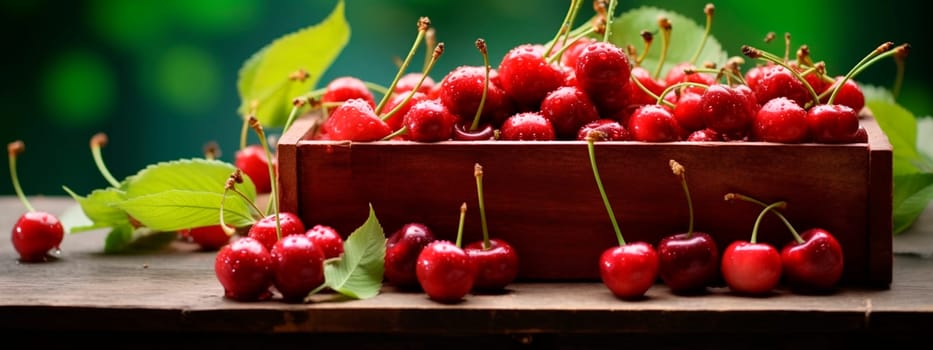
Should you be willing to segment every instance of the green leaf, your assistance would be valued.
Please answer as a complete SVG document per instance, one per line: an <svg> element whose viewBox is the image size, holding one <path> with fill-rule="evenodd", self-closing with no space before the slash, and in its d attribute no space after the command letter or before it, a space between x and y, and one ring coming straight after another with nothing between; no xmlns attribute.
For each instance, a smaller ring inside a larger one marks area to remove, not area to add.
<svg viewBox="0 0 933 350"><path fill-rule="evenodd" d="M236 227L241 227L249 225L255 221L252 215L251 208L245 200L231 193L225 197L221 194L204 191L176 190L164 190L153 194L132 198L119 203L118 206L148 228L158 231L175 231L188 228L215 225L219 224L220 205L223 198L224 204L224 218L225 224Z"/></svg>
<svg viewBox="0 0 933 350"><path fill-rule="evenodd" d="M105 239L104 252L108 254L122 252L129 244L133 238L133 227L128 224L124 225L114 226Z"/></svg>
<svg viewBox="0 0 933 350"><path fill-rule="evenodd" d="M644 41L640 33L644 30L652 32L658 32L658 17L662 15L667 17L671 21L672 29L669 48L661 72L662 79L672 67L680 63L690 61L695 53L701 41L705 31L705 23L701 25L687 17L675 12L650 6L644 6L624 13L615 18L612 23L609 41L619 47L624 48L630 44L637 48L640 56L644 48ZM728 54L714 37L710 34L696 62L696 66L701 66L706 62L715 63L717 67L721 67L728 60ZM658 64L663 46L661 36L657 34L641 66L654 73ZM586 26L592 25L587 22Z"/></svg>
<svg viewBox="0 0 933 350"><path fill-rule="evenodd" d="M94 190L86 197L82 197L73 192L70 188L63 186L63 189L73 198L77 201L85 216L91 223L71 223L66 227L67 232L76 233L101 228L128 225L130 222L126 212L113 204L124 201L125 197L124 192L112 187L103 189Z"/></svg>
<svg viewBox="0 0 933 350"><path fill-rule="evenodd" d="M240 70L237 86L241 101L239 113L246 116L254 102L258 105L256 116L262 125L268 127L283 127L290 111L292 99L310 90L338 56L349 40L350 30L345 17L344 2L340 0L327 18L317 24L279 38L261 49L246 61ZM287 78L301 68L310 74L309 78L303 81L292 81Z"/></svg>
<svg viewBox="0 0 933 350"><path fill-rule="evenodd" d="M161 232L153 231L145 227L135 228L129 225L121 225L113 228L106 238L104 250L105 254L127 254L149 252L158 250L165 247L178 237L176 232Z"/></svg>
<svg viewBox="0 0 933 350"><path fill-rule="evenodd" d="M920 159L917 149L917 122L912 113L895 103L878 100L868 100L866 105L872 113L893 147L894 157L894 175L913 173L919 171L915 163Z"/></svg>
<svg viewBox="0 0 933 350"><path fill-rule="evenodd" d="M196 158L157 163L146 167L130 178L126 186L126 198L131 199L163 192L175 190L210 193L222 194L227 180L236 169L234 165L221 161ZM237 185L237 189L252 201L256 198L255 185L244 175L244 182Z"/></svg>
<svg viewBox="0 0 933 350"><path fill-rule="evenodd" d="M898 234L910 228L929 203L933 198L933 174L929 173L915 173L913 174L899 175L894 178L894 223L894 235Z"/></svg>
<svg viewBox="0 0 933 350"><path fill-rule="evenodd" d="M369 216L365 223L350 234L344 244L344 253L338 258L325 261L325 285L337 292L345 296L358 299L365 299L378 295L382 285L384 269L385 245L386 238L382 227L379 222L371 205L370 206Z"/></svg>

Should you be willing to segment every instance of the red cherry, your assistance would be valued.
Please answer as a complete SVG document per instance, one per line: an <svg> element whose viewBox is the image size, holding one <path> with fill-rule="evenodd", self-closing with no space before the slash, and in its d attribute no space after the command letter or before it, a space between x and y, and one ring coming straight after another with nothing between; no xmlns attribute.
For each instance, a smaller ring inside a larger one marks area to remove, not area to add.
<svg viewBox="0 0 933 350"><path fill-rule="evenodd" d="M464 250L470 257L476 266L477 271L473 289L484 292L495 292L503 290L514 281L518 273L518 255L514 248L502 239L494 238L490 238L490 247L484 249L482 241L473 242L465 247Z"/></svg>
<svg viewBox="0 0 933 350"><path fill-rule="evenodd" d="M573 69L576 65L576 62L580 54L587 45L597 42L596 38L584 37L578 40L573 42L564 52L561 57L561 64L566 67Z"/></svg>
<svg viewBox="0 0 933 350"><path fill-rule="evenodd" d="M589 135L591 131L598 131L602 133L605 141L627 141L632 140L632 136L626 128L617 121L613 119L601 118L585 125L581 127L577 134L576 140L586 140L587 135Z"/></svg>
<svg viewBox="0 0 933 350"><path fill-rule="evenodd" d="M434 99L432 100L422 100L413 105L405 115L403 121L403 125L407 130L407 138L412 141L421 142L436 142L448 140L452 138L455 124L459 121L459 118L449 112L446 106L442 104L439 100Z"/></svg>
<svg viewBox="0 0 933 350"><path fill-rule="evenodd" d="M698 142L704 142L725 141L722 135L714 130L708 128L704 128L706 129L697 130L689 134L685 141Z"/></svg>
<svg viewBox="0 0 933 350"><path fill-rule="evenodd" d="M753 90L759 104L765 104L770 100L779 97L785 97L795 102L801 106L805 106L808 102L812 102L812 98L808 89L800 80L785 67L778 65L772 65L765 69L754 90Z"/></svg>
<svg viewBox="0 0 933 350"><path fill-rule="evenodd" d="M397 107L401 103L405 102L400 109L387 118L382 117L391 130L399 130L402 126L404 117L414 104L420 101L428 99L426 94L420 92L416 92L409 99L407 94L403 93L393 95L386 104L384 109L386 114Z"/></svg>
<svg viewBox="0 0 933 350"><path fill-rule="evenodd" d="M855 110L847 106L839 104L821 104L811 108L808 112L806 116L810 134L814 141L822 143L844 143L855 142L857 133L859 129L859 120Z"/></svg>
<svg viewBox="0 0 933 350"><path fill-rule="evenodd" d="M807 111L795 102L785 97L777 97L765 103L757 113L752 123L751 134L754 140L770 142L789 143L798 143L806 141L808 136L808 132Z"/></svg>
<svg viewBox="0 0 933 350"><path fill-rule="evenodd" d="M269 253L273 262L273 285L282 295L284 300L288 302L302 302L307 295L313 290L325 282L323 262L325 258L322 250L308 237L304 235L289 235L276 242Z"/></svg>
<svg viewBox="0 0 933 350"><path fill-rule="evenodd" d="M248 231L248 236L262 243L267 250L271 250L274 245L279 239L276 232L276 215L272 214L264 217L253 224ZM300 218L294 213L283 212L278 215L282 238L292 235L299 234L304 234L306 230L304 225Z"/></svg>
<svg viewBox="0 0 933 350"><path fill-rule="evenodd" d="M610 248L604 251L600 257L599 264L601 280L616 297L623 299L634 299L642 297L655 282L658 277L659 265L659 258L654 248L646 242L634 242Z"/></svg>
<svg viewBox="0 0 933 350"><path fill-rule="evenodd" d="M305 234L314 244L322 250L325 259L328 259L338 257L344 253L344 242L343 238L336 229L330 226L322 225L318 224L307 230Z"/></svg>
<svg viewBox="0 0 933 350"><path fill-rule="evenodd" d="M581 90L573 86L563 86L549 93L541 103L541 114L550 121L553 126L557 136L564 139L571 139L575 137L581 127L585 124L599 119L599 112L588 96Z"/></svg>
<svg viewBox="0 0 933 350"><path fill-rule="evenodd" d="M63 239L64 231L63 225L55 215L46 212L36 211L30 211L21 215L13 228L11 237L13 246L20 256L19 260L22 262L40 262L47 261L49 257L48 254L51 249L58 249Z"/></svg>
<svg viewBox="0 0 933 350"><path fill-rule="evenodd" d="M838 92L833 103L838 104L845 105L851 108L857 113L863 109L865 105L865 96L857 82L847 78ZM835 82L827 87L825 91L831 91L836 88L838 84L844 77L840 76L835 78ZM828 94L819 101L822 103L827 103L830 95Z"/></svg>
<svg viewBox="0 0 933 350"><path fill-rule="evenodd" d="M486 72L484 67L476 66L460 66L449 72L442 82L439 96L440 100L452 114L463 120L472 122L481 101L483 92ZM498 124L512 114L513 109L505 91L491 80L497 74L495 70L490 70L490 81L480 120L485 122Z"/></svg>
<svg viewBox="0 0 933 350"><path fill-rule="evenodd" d="M723 278L731 290L743 294L763 294L772 291L780 281L782 270L782 263L780 255L774 247L766 243L753 243L745 241L737 241L730 244L723 253L721 268Z"/></svg>
<svg viewBox="0 0 933 350"><path fill-rule="evenodd" d="M705 128L705 123L701 107L702 93L698 93L689 91L685 91L678 99L673 110L673 115L680 127L688 131L697 131Z"/></svg>
<svg viewBox="0 0 933 350"><path fill-rule="evenodd" d="M327 104L341 103L353 99L361 99L367 102L371 108L375 108L376 104L372 93L361 79L350 76L343 76L334 79L327 84L324 94L321 97L321 102ZM334 107L328 107L328 114L333 113Z"/></svg>
<svg viewBox="0 0 933 350"><path fill-rule="evenodd" d="M639 106L629 118L627 125L627 129L631 133L634 140L650 142L670 142L680 140L683 131L678 124L671 111L665 107L655 104Z"/></svg>
<svg viewBox="0 0 933 350"><path fill-rule="evenodd" d="M433 300L444 303L453 303L461 300L472 290L477 269L475 265L468 254L452 242L440 240L429 243L419 254L416 267L416 275L420 285L427 295Z"/></svg>
<svg viewBox="0 0 933 350"><path fill-rule="evenodd" d="M261 242L249 237L242 237L221 248L216 255L214 267L215 274L223 288L225 297L237 301L254 301L266 299L271 296L270 290L273 280L273 269L274 263L270 253Z"/></svg>
<svg viewBox="0 0 933 350"><path fill-rule="evenodd" d="M475 130L470 130L472 122L467 123L461 122L456 124L455 123L453 140L462 141L476 141L495 140L497 137L497 133L491 124L482 124Z"/></svg>
<svg viewBox="0 0 933 350"><path fill-rule="evenodd" d="M757 110L757 106L753 105L751 91L744 85L735 88L722 84L712 84L703 94L701 100L701 107L704 121L707 127L721 133L727 134L731 133L746 132Z"/></svg>
<svg viewBox="0 0 933 350"><path fill-rule="evenodd" d="M708 86L716 83L715 76L707 73L698 73L686 74L687 70L695 71L697 67L693 64L689 62L681 62L673 67L667 74L664 80L666 88L682 82L690 82ZM684 90L687 91L702 94L704 89L700 87L690 86Z"/></svg>
<svg viewBox="0 0 933 350"><path fill-rule="evenodd" d="M663 93L666 88L665 83L654 79L651 73L646 69L640 66L632 68L631 75L641 83L641 85L657 96ZM656 104L658 100L642 90L637 84L629 83L625 87L629 94L629 104L641 105ZM675 96L676 95L670 94L665 97Z"/></svg>
<svg viewBox="0 0 933 350"><path fill-rule="evenodd" d="M231 236L226 233L221 225L208 225L210 226L197 227L186 231L186 233L194 243L198 244L202 250L217 250L230 242Z"/></svg>
<svg viewBox="0 0 933 350"><path fill-rule="evenodd" d="M575 76L579 86L589 94L610 87L616 87L620 88L628 83L632 69L628 55L620 48L612 43L599 41L588 45L584 47L578 58L574 67Z"/></svg>
<svg viewBox="0 0 933 350"><path fill-rule="evenodd" d="M384 277L388 283L401 288L411 288L419 286L416 274L416 265L418 257L425 246L435 240L433 233L427 226L421 223L410 223L403 226L390 235L386 242L385 266Z"/></svg>
<svg viewBox="0 0 933 350"><path fill-rule="evenodd" d="M784 246L781 252L781 257L783 264L783 272L786 282L792 289L802 292L824 292L833 289L841 278L844 268L844 254L841 246L834 236L824 229L820 228L813 228L800 234L800 240L795 240Z"/></svg>
<svg viewBox="0 0 933 350"><path fill-rule="evenodd" d="M501 133L500 138L503 140L554 140L556 136L554 129L550 121L537 112L522 112L509 117L500 128Z"/></svg>
<svg viewBox="0 0 933 350"><path fill-rule="evenodd" d="M535 110L539 108L541 102L547 94L563 84L565 77L563 72L557 65L549 64L543 56L546 49L543 45L524 44L515 47L506 53L498 67L498 78L503 89L510 98L517 103L520 109L527 110Z"/></svg>
<svg viewBox="0 0 933 350"><path fill-rule="evenodd" d="M35 210L29 202L20 185L17 173L16 164L17 156L25 151L25 145L22 141L18 140L8 144L9 167L13 186L17 195L28 211L20 216L12 230L11 239L14 248L20 256L19 261L24 262L40 262L47 261L49 257L48 252L53 249L58 250L64 236L64 227L56 216L47 212Z"/></svg>
<svg viewBox="0 0 933 350"><path fill-rule="evenodd" d="M417 86L418 88L417 92L427 94L433 89L436 84L434 80L429 76L424 77L424 80L419 87L418 84L423 76L423 73L419 72L411 72L403 75L398 81L393 91L393 94L398 94L403 95L411 91ZM388 107L384 110L390 110Z"/></svg>
<svg viewBox="0 0 933 350"><path fill-rule="evenodd" d="M330 140L335 140L356 141L363 142L380 140L389 135L392 131L386 122L376 115L371 104L367 100L359 99L350 99L345 102L335 109L323 124L323 132L327 134Z"/></svg>
<svg viewBox="0 0 933 350"><path fill-rule="evenodd" d="M235 155L235 166L248 176L255 186L257 193L263 194L271 192L271 181L269 171L269 160L262 146L258 144L252 144L237 151Z"/></svg>

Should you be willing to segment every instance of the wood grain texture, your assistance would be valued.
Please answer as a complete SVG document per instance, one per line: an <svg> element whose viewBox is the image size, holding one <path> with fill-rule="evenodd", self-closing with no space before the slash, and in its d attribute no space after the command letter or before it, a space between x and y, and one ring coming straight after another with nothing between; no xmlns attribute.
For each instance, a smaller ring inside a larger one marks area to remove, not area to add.
<svg viewBox="0 0 933 350"><path fill-rule="evenodd" d="M359 143L307 140L313 129L293 129L293 133L279 144L287 149L289 171L283 174L283 208L293 208L307 223L332 225L346 235L364 221L371 203L386 231L392 232L408 222L426 223L440 238L454 240L460 204L466 202L469 208L465 225L465 242L481 239L473 166L478 162L484 169L486 210L491 234L514 245L520 256L519 278L523 281L596 281L598 255L617 242L593 178L585 142L578 141L529 142L494 141L421 143L398 141ZM843 246L846 262L843 283L886 288L891 279L891 147L870 115L861 121L873 135L868 143L839 145L815 144L780 144L756 142L688 143L605 142L596 144L596 158L603 182L626 240L657 244L663 236L686 230L688 221L687 205L678 177L673 175L667 162L672 159L684 165L695 208L696 229L712 234L722 249L734 240L748 239L760 206L744 202L727 202L722 198L728 192L740 192L767 202L782 200L789 202L784 212L798 231L821 226L834 234ZM758 239L780 247L793 240L789 232L775 216L767 216Z"/></svg>

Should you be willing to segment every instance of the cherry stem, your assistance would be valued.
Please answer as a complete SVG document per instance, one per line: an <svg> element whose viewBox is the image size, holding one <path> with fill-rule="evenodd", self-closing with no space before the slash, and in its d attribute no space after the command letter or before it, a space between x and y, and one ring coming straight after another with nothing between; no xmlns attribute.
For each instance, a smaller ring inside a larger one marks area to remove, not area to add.
<svg viewBox="0 0 933 350"><path fill-rule="evenodd" d="M881 45L870 53L857 64L838 82L828 100L827 104L832 104L841 88L847 80L851 79L868 67L880 60L894 55L899 52L904 53L909 49L909 44L904 44L892 50L894 44L891 42L886 42Z"/></svg>
<svg viewBox="0 0 933 350"><path fill-rule="evenodd" d="M461 247L463 231L465 220L466 213L467 209L467 205L464 201L460 208L460 213L458 227L457 236L455 244L458 248Z"/></svg>
<svg viewBox="0 0 933 350"><path fill-rule="evenodd" d="M229 191L233 191L241 196L243 195L238 191L235 188L236 183L243 181L240 169L236 169L228 178L225 183L224 190L221 200L219 214L219 223L223 231L229 236L231 236L236 233L235 229L225 224L225 204L227 195ZM255 207L254 203L244 197L247 203L250 203L254 209Z"/></svg>
<svg viewBox="0 0 933 350"><path fill-rule="evenodd" d="M670 107L676 105L664 99L666 95L673 91L683 87L697 87L705 89L709 89L709 86L701 83L699 83L684 81L685 82L680 82L667 87L660 95L656 96L657 104L664 104Z"/></svg>
<svg viewBox="0 0 933 350"><path fill-rule="evenodd" d="M408 93L405 99L401 102L397 104L394 108L380 118L384 121L389 119L404 107L404 105L408 103L426 79L439 57L443 54L445 45L442 41L435 46L431 60L427 67L423 72L418 82ZM378 110L385 106L380 106Z"/></svg>
<svg viewBox="0 0 933 350"><path fill-rule="evenodd" d="M718 81L722 76L725 76L728 82L734 80L741 83L745 82L744 78L733 71L728 69L722 68L723 69L706 68L698 68L686 69L684 70L685 74L712 73L717 74L717 79L714 80Z"/></svg>
<svg viewBox="0 0 933 350"><path fill-rule="evenodd" d="M469 130L474 131L478 129L481 115L484 108L487 97L489 84L490 66L488 55L488 49L484 39L481 38L476 40L475 45L480 52L483 58L485 74L484 77L484 85L479 105L476 111L471 125Z"/></svg>
<svg viewBox="0 0 933 350"><path fill-rule="evenodd" d="M283 134L288 131L293 122L297 115L299 110L306 105L310 104L309 103L308 97L300 96L294 99L293 99L292 103L293 107L287 119L282 131Z"/></svg>
<svg viewBox="0 0 933 350"><path fill-rule="evenodd" d="M791 43L791 36L789 32L786 32L784 37L785 39L785 50L784 55L783 62L789 62L790 51Z"/></svg>
<svg viewBox="0 0 933 350"><path fill-rule="evenodd" d="M582 0L571 0L570 6L565 14L565 16L559 29L543 54L542 58L548 58L556 45L561 38L566 36L570 32L571 20L576 9L581 3L582 5Z"/></svg>
<svg viewBox="0 0 933 350"><path fill-rule="evenodd" d="M663 99L664 93L660 96L656 95L641 83L635 75L630 75L630 80L639 87L639 89L646 93L650 97L656 100L658 104L662 104L669 107L674 107L674 104L668 101Z"/></svg>
<svg viewBox="0 0 933 350"><path fill-rule="evenodd" d="M767 61L770 61L783 67L789 71L793 75L807 88L811 95L813 105L819 104L819 96L813 88L797 70L790 67L781 59L768 52L754 48L748 45L743 45L741 51L742 49L743 54L751 58L755 58ZM803 106L805 109L812 105L808 102L807 105Z"/></svg>
<svg viewBox="0 0 933 350"><path fill-rule="evenodd" d="M894 57L896 65L896 75L892 90L892 95L896 100L899 95L903 83L905 72L906 58L908 50L901 50L895 49L896 53Z"/></svg>
<svg viewBox="0 0 933 350"><path fill-rule="evenodd" d="M266 154L268 161L268 170L271 181L271 199L270 204L274 209L276 228L276 234L278 239L282 239L281 230L281 225L279 211L279 202L277 179L272 161L274 158L269 146L262 126L256 118L250 115L249 120L249 126L255 131Z"/></svg>
<svg viewBox="0 0 933 350"><path fill-rule="evenodd" d="M548 64L553 63L561 59L562 55L576 42L586 37L595 32L595 28L591 27L586 27L582 32L574 34L570 40L569 43L565 43L554 55L550 56L547 60Z"/></svg>
<svg viewBox="0 0 933 350"><path fill-rule="evenodd" d="M608 42L611 35L611 26L614 19L614 15L615 11L618 1L616 0L610 0L609 3L606 16L605 30L604 31L602 41L604 42Z"/></svg>
<svg viewBox="0 0 933 350"><path fill-rule="evenodd" d="M653 42L653 34L648 31L642 31L640 34L643 40L644 44L643 52L635 58L635 66L640 66L644 59L646 58L651 46Z"/></svg>
<svg viewBox="0 0 933 350"><path fill-rule="evenodd" d="M17 155L25 151L25 145L21 140L17 140L8 144L8 154L10 173L14 190L21 201L29 212L34 212L36 211L30 203L22 190L17 174L16 165L16 161Z"/></svg>
<svg viewBox="0 0 933 350"><path fill-rule="evenodd" d="M218 143L214 141L210 141L205 144L203 150L204 155L205 159L210 160L215 160L220 154L220 149Z"/></svg>
<svg viewBox="0 0 933 350"><path fill-rule="evenodd" d="M105 164L101 153L101 149L109 141L105 133L97 133L90 139L90 146L93 158L98 169L102 175L110 185L116 188L120 188L120 184L109 171Z"/></svg>
<svg viewBox="0 0 933 350"><path fill-rule="evenodd" d="M687 232L687 238L692 237L694 229L694 210L692 200L688 186L686 181L685 168L673 159L668 162L674 174L680 177L682 187L684 191L687 200L689 216L689 222Z"/></svg>
<svg viewBox="0 0 933 350"><path fill-rule="evenodd" d="M597 130L591 130L586 136L587 147L591 166L595 180L604 204L616 235L619 245L625 245L626 243L624 239L605 190L597 167L595 155L595 148L594 144L596 139L605 139L605 133Z"/></svg>
<svg viewBox="0 0 933 350"><path fill-rule="evenodd" d="M381 141L385 141L390 140L397 136L402 135L407 133L408 129L406 126L402 126L401 128L397 130L382 138Z"/></svg>
<svg viewBox="0 0 933 350"><path fill-rule="evenodd" d="M474 175L476 179L477 193L477 199L480 212L481 224L483 235L483 249L489 249L491 246L485 211L483 181L483 167L477 163L474 166Z"/></svg>
<svg viewBox="0 0 933 350"><path fill-rule="evenodd" d="M670 45L670 40L672 29L672 25L667 17L660 17L658 20L658 24L661 30L662 36L662 47L660 55L656 69L654 75L654 79L659 79Z"/></svg>
<svg viewBox="0 0 933 350"><path fill-rule="evenodd" d="M704 34L698 47L694 54L690 60L690 64L695 65L701 53L704 48L708 38L710 36L713 18L715 7L712 3L707 3L704 8L704 12L706 16L706 24Z"/></svg>
<svg viewBox="0 0 933 350"><path fill-rule="evenodd" d="M436 36L436 32L434 28L428 28L425 34L424 43L425 54L423 68L422 66L422 71L426 70L431 61L431 53L436 45L437 43Z"/></svg>
<svg viewBox="0 0 933 350"><path fill-rule="evenodd" d="M381 110L391 97L391 93L394 89L400 79L406 72L407 68L420 45L427 31L432 26L428 17L421 17L418 22L418 32L415 40L406 58L403 62L391 84L387 89L387 93L383 95L382 99L375 109L377 111Z"/></svg>
<svg viewBox="0 0 933 350"><path fill-rule="evenodd" d="M753 227L750 243L755 244L757 241L757 235L760 224L763 218L767 212L773 209L778 207L783 208L786 206L786 202L782 201L779 201L766 206L759 214L757 218Z"/></svg>
<svg viewBox="0 0 933 350"><path fill-rule="evenodd" d="M775 215L782 221L792 234L794 236L794 240L799 243L803 243L804 241L800 236L798 232L789 221L780 211L774 210ZM726 200L737 199L757 204L763 207L767 207L768 204L754 198L750 197L746 195L734 193L728 193L725 198Z"/></svg>

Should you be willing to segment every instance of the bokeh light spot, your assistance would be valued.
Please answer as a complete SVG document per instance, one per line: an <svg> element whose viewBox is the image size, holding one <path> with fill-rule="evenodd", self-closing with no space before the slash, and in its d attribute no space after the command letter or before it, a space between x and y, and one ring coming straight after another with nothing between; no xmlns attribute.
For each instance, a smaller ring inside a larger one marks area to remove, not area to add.
<svg viewBox="0 0 933 350"><path fill-rule="evenodd" d="M62 54L45 69L41 86L44 105L51 119L55 122L71 126L78 125L88 125L105 119L115 104L116 85L114 73L102 58L92 53L79 51Z"/></svg>
<svg viewBox="0 0 933 350"><path fill-rule="evenodd" d="M203 49L187 46L177 46L161 52L156 62L155 68L150 73L148 81L152 83L156 97L179 112L191 116L196 116L212 108L216 103L220 94L220 71L216 58Z"/></svg>

